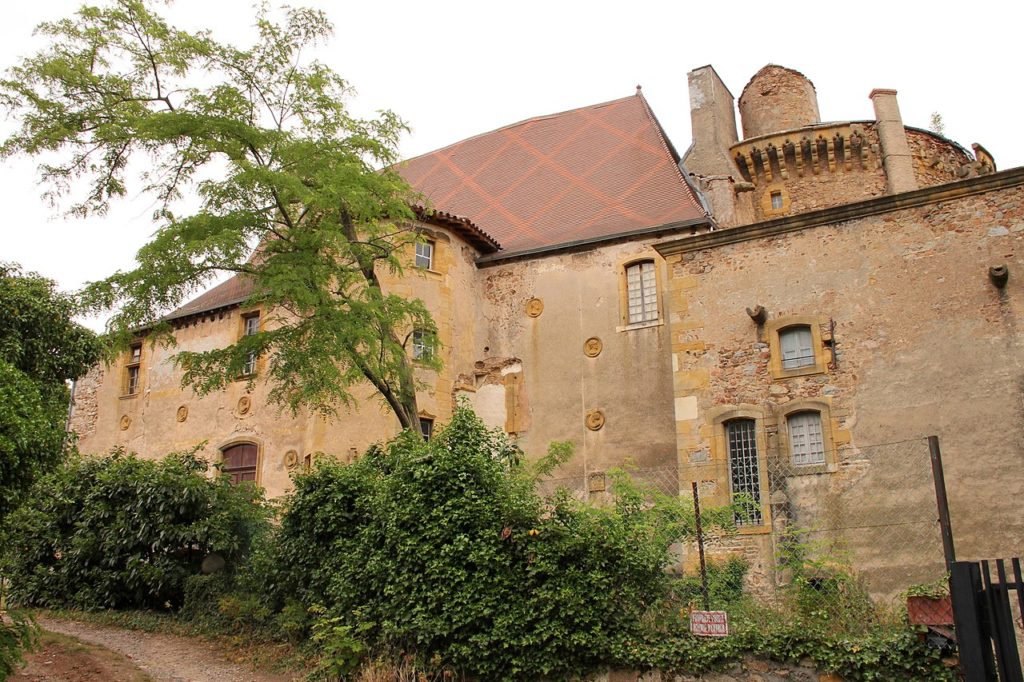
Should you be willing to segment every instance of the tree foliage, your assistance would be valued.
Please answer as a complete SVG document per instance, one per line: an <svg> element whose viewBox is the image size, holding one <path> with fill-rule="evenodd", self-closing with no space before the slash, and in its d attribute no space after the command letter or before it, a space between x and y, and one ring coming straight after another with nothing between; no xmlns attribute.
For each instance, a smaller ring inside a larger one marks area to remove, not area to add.
<svg viewBox="0 0 1024 682"><path fill-rule="evenodd" d="M23 273L16 265L0 264L0 521L15 506L21 494L39 473L59 461L65 450L65 426L69 401L67 382L84 374L99 357L99 342L92 332L71 320L76 308L71 298L56 291L54 283L33 273Z"/></svg>
<svg viewBox="0 0 1024 682"><path fill-rule="evenodd" d="M156 236L138 252L136 269L118 273L87 288L87 300L94 309L116 309L109 327L122 346L138 328L151 328L156 338L171 341L170 328L160 317L225 272L246 278L254 289L246 304L274 313L261 332L225 349L177 354L185 382L202 394L220 388L240 375L252 352L267 355L272 400L295 411L305 406L326 415L352 400L351 386L366 379L378 390L404 427L418 427L414 375L406 350L412 330L435 331L423 303L387 293L381 277L399 271L414 240L410 189L393 168L404 123L389 111L367 121L351 116L345 105L353 90L336 72L307 56L333 30L322 12L289 8L277 23L264 5L257 15L255 44L243 49L220 42L207 32L189 33L171 26L144 0L117 0L104 7L85 6L73 17L39 26L50 47L12 67L0 84L0 102L22 122L19 130L0 147L0 155L37 155L50 197L59 197L86 186L70 208L75 215L102 214L135 183L158 200Z"/></svg>
<svg viewBox="0 0 1024 682"><path fill-rule="evenodd" d="M461 408L447 427L427 444L407 434L350 465L323 462L312 474L298 477L281 524L275 573L269 572L267 594L276 595L279 607L291 598L326 607L325 628L339 637L340 650L351 653L354 634L372 648L436 661L483 679L561 679L609 662L608 651L642 635L644 622L670 590L671 578L666 573L670 544L695 532L692 507L674 499L652 495L618 476L614 503L600 509L563 495L547 503L535 493L533 475L501 433L488 431L468 409ZM732 510L710 511L706 522L731 524ZM353 664L347 655L340 663Z"/></svg>
<svg viewBox="0 0 1024 682"><path fill-rule="evenodd" d="M92 609L140 607L163 609L182 605L186 580L197 573L203 558L217 552L231 569L246 555L254 538L267 530L268 513L258 489L250 484L231 485L226 477L207 478L207 464L190 453L171 454L157 463L117 451L104 458L75 457L36 483L24 504L11 514L4 556L5 573L11 580L11 599L22 605Z"/></svg>

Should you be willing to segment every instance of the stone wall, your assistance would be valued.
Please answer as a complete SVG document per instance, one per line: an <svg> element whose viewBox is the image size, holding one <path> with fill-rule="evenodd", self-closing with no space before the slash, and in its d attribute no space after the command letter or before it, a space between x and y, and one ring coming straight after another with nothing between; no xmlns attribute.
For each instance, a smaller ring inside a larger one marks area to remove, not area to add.
<svg viewBox="0 0 1024 682"><path fill-rule="evenodd" d="M987 274L990 266L1007 265L1011 273L1024 273L1024 172L1017 168L990 185L974 182L915 192L888 203L892 210L829 222L827 210L795 231L768 233L757 225L676 242L664 249L669 266L675 401L681 480L698 480L728 500L727 448L715 420L730 411L757 419L762 458L786 458L786 440L779 432L788 405L813 399L834 444L835 460L813 476L820 491L802 495L809 517L829 498L843 503L847 509L898 502L934 512L934 501L927 485L908 491L899 480L865 473L865 466L896 473L911 460L894 450L870 459L856 456L859 448L935 435L941 437L958 556L979 558L1013 553L1024 544L1024 520L1014 502L1024 493L1022 391L1024 384L1024 346L1017 329L1024 310L1024 277L1011 275L1006 289L995 288ZM789 377L772 376L771 325L802 317L818 319L817 350L827 364L822 370ZM921 557L900 555L901 547L890 547L889 565L910 569ZM768 322L760 327L745 311L758 304L768 311ZM903 472L927 483L927 459L914 450L914 460L924 471Z"/></svg>
<svg viewBox="0 0 1024 682"><path fill-rule="evenodd" d="M776 132L798 128L819 123L820 119L815 89L812 83L803 74L785 67L769 64L757 72L743 89L738 101L744 139Z"/></svg>
<svg viewBox="0 0 1024 682"><path fill-rule="evenodd" d="M656 670L646 672L621 670L609 672L592 678L592 682L842 682L842 677L819 670L810 659L806 659L798 663L782 663L753 656L745 656L742 660L729 667L725 671L691 675L669 675Z"/></svg>
<svg viewBox="0 0 1024 682"><path fill-rule="evenodd" d="M949 141L925 131L906 129L907 137L914 161L914 174L919 187L926 187L958 180L963 177L961 170L965 165L972 163L974 159L960 147Z"/></svg>

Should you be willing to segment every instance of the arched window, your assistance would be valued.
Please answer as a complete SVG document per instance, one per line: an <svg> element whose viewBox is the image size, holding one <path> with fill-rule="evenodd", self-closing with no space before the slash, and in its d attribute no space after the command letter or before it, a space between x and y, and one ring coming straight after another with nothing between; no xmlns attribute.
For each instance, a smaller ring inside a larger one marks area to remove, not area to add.
<svg viewBox="0 0 1024 682"><path fill-rule="evenodd" d="M799 466L819 465L825 463L825 446L822 425L821 413L816 411L803 411L788 415L786 419L792 465Z"/></svg>
<svg viewBox="0 0 1024 682"><path fill-rule="evenodd" d="M761 498L760 465L756 434L756 420L742 418L729 421L724 424L727 443L732 500L739 508L736 513L736 522L741 525L761 525L763 521Z"/></svg>
<svg viewBox="0 0 1024 682"><path fill-rule="evenodd" d="M251 443L239 443L226 448L222 452L223 457L222 468L223 475L228 476L231 482L236 484L245 481L256 482L258 458L258 446Z"/></svg>

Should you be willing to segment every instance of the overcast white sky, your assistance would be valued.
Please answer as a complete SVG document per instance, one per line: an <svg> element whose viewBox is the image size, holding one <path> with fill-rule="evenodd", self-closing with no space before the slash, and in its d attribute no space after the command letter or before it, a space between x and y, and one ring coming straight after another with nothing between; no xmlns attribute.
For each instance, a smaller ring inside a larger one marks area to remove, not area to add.
<svg viewBox="0 0 1024 682"><path fill-rule="evenodd" d="M1020 73L1024 2L926 2L862 0L858 3L706 1L569 2L525 0L509 3L392 0L388 3L291 0L324 9L335 24L336 37L321 56L359 90L353 111L364 115L391 108L414 129L402 145L403 156L414 156L519 120L631 95L638 83L680 154L691 144L686 72L710 62L736 97L756 70L770 62L798 69L815 82L823 121L873 118L868 93L875 87L896 88L905 125L927 128L932 111L942 113L946 135L966 146L979 141L993 154L1000 169L1024 165L1024 142L1019 131L1024 107ZM0 172L5 201L0 261L16 261L70 289L131 266L134 252L152 234L151 203L135 195L104 218L70 219L43 204L31 161L5 161ZM181 28L211 28L219 39L247 44L254 4L249 0L177 0L164 12ZM76 0L33 0L6 11L0 29L0 67L6 68L40 44L31 34L38 22L69 16L81 3Z"/></svg>

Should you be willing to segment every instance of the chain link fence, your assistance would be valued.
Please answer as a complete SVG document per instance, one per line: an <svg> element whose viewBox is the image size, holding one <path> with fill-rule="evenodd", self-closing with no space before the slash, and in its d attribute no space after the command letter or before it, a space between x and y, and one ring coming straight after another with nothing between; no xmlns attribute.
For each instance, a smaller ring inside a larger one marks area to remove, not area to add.
<svg viewBox="0 0 1024 682"><path fill-rule="evenodd" d="M843 445L826 449L810 435L808 447L773 448L772 456L763 456L754 432L735 431L721 450L729 456L729 462L709 462L701 467L624 468L634 482L664 494L692 499L691 482L697 480L702 509L732 504L737 527L729 531L709 527L704 538L711 570L731 560L744 562L747 567L744 585L746 596L762 604L796 609L803 614L829 619L875 619L882 611L902 616L904 604L910 603L910 622L938 626L951 625L952 613L946 595L946 574L928 444L924 438L870 446ZM538 492L549 496L562 487L580 499L603 504L614 494L614 472L590 471L573 476L538 481ZM695 576L699 566L696 543L689 540L678 545L679 566L685 575Z"/></svg>

